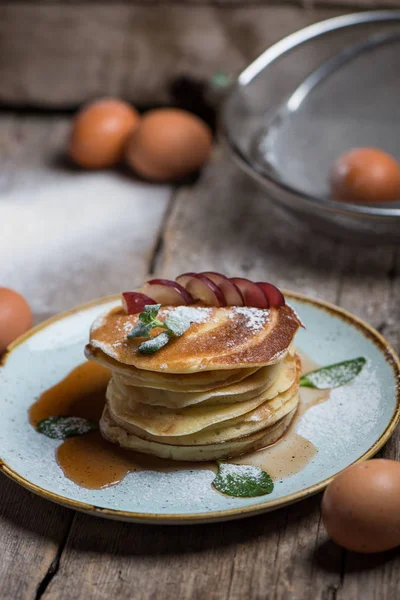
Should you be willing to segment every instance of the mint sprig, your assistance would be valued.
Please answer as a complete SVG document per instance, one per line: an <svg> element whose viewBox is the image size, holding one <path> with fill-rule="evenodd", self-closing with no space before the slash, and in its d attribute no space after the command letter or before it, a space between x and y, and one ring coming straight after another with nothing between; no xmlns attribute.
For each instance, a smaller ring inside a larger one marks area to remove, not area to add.
<svg viewBox="0 0 400 600"><path fill-rule="evenodd" d="M336 388L345 385L354 379L361 371L366 363L366 359L362 357L337 363L312 371L304 375L300 379L300 386L305 387L323 390Z"/></svg>
<svg viewBox="0 0 400 600"><path fill-rule="evenodd" d="M188 316L184 315L180 312L174 310L165 320L165 325L168 331L173 335L178 337L182 335L190 328L191 322Z"/></svg>
<svg viewBox="0 0 400 600"><path fill-rule="evenodd" d="M274 487L273 481L269 474L262 469L256 466L231 464L223 461L217 461L219 470L212 484L215 489L224 494L235 497L255 497L269 494L273 491Z"/></svg>
<svg viewBox="0 0 400 600"><path fill-rule="evenodd" d="M71 416L50 416L39 421L36 428L38 432L50 438L63 440L71 437L83 435L90 432L98 429L98 425L84 418Z"/></svg>
<svg viewBox="0 0 400 600"><path fill-rule="evenodd" d="M143 312L139 314L139 320L145 325L152 325L153 328L159 326L164 327L163 323L156 319L158 313L161 307L161 304L157 304L153 305L146 305Z"/></svg>
<svg viewBox="0 0 400 600"><path fill-rule="evenodd" d="M137 337L148 337L153 327L151 324L145 324L140 321L139 321L127 336L128 340Z"/></svg>
<svg viewBox="0 0 400 600"><path fill-rule="evenodd" d="M150 339L141 343L138 349L141 354L152 354L156 352L166 345L172 337L178 337L184 334L189 328L191 324L190 318L186 315L182 314L182 312L174 311L166 318L164 322L160 321L157 316L162 304L157 304L153 305L146 305L144 311L139 314L139 321L132 329L127 336L128 340L138 337L149 337ZM150 332L156 328L160 328L166 330L155 337L150 337Z"/></svg>
<svg viewBox="0 0 400 600"><path fill-rule="evenodd" d="M170 337L167 333L162 333L158 335L153 337L142 343L139 347L139 352L142 354L152 354L156 352L166 345L169 341Z"/></svg>

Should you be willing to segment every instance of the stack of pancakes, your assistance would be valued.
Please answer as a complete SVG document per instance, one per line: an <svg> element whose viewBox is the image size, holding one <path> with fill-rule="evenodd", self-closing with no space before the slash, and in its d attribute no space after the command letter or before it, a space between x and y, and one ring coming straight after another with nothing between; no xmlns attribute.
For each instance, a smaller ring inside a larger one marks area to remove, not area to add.
<svg viewBox="0 0 400 600"><path fill-rule="evenodd" d="M167 345L151 355L143 355L137 350L143 338L127 339L127 335L138 322L138 315L127 315L122 308L113 309L94 323L85 352L88 358L110 369L112 373L106 396L107 402L100 424L103 437L128 449L175 460L201 461L231 457L261 448L276 441L290 425L297 408L300 371L300 363L292 345L293 338L301 323L292 309L287 306L267 310L243 307L229 307L223 308L194 306L190 307L162 307L157 318L162 322L173 310L182 311L193 321L190 327L181 337L172 338Z"/></svg>

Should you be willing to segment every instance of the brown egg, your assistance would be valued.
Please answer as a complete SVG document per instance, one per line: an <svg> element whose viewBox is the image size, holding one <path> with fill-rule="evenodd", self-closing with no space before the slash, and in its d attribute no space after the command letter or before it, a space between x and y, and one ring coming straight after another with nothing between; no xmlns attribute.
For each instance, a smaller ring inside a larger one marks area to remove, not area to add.
<svg viewBox="0 0 400 600"><path fill-rule="evenodd" d="M342 154L333 165L330 176L332 195L335 200L353 203L378 203L391 202L400 199L400 165L392 156L380 150L372 148L358 148Z"/></svg>
<svg viewBox="0 0 400 600"><path fill-rule="evenodd" d="M122 159L127 139L132 132L138 125L140 118L139 113L131 106L125 102L114 99L102 99L89 104L79 111L74 120L69 140L68 151L70 158L79 165L88 169L105 168L115 165Z"/></svg>
<svg viewBox="0 0 400 600"><path fill-rule="evenodd" d="M208 125L196 116L186 111L166 108L150 111L143 116L139 126L129 139L126 151L126 159L131 168L144 178L157 181L164 181L177 179L199 169L209 157L212 147L212 133Z"/></svg>
<svg viewBox="0 0 400 600"><path fill-rule="evenodd" d="M18 293L8 288L0 287L0 355L5 351L8 345L21 335L31 328L32 324L32 313L30 308L25 299Z"/></svg>
<svg viewBox="0 0 400 600"><path fill-rule="evenodd" d="M349 550L365 553L381 552L400 545L400 463L395 461L382 459L376 459L354 465L350 467L337 476L325 491L322 503L322 519L329 536L338 544Z"/></svg>

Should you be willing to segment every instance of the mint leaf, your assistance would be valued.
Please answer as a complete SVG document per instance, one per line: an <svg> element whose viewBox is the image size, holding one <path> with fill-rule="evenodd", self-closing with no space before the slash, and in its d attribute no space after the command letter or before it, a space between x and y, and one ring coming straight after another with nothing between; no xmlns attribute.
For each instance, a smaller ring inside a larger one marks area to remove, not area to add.
<svg viewBox="0 0 400 600"><path fill-rule="evenodd" d="M168 329L174 336L180 336L188 330L191 324L190 318L177 311L173 311L165 320L164 324Z"/></svg>
<svg viewBox="0 0 400 600"><path fill-rule="evenodd" d="M50 438L63 440L70 437L83 435L99 428L97 425L86 419L80 417L66 416L52 416L41 420L38 424L36 428L38 432Z"/></svg>
<svg viewBox="0 0 400 600"><path fill-rule="evenodd" d="M254 466L230 464L222 461L218 461L219 470L212 484L216 490L227 495L237 497L254 497L269 494L273 491L274 487L272 479L265 471L258 467Z"/></svg>
<svg viewBox="0 0 400 600"><path fill-rule="evenodd" d="M304 375L300 378L300 386L318 389L333 389L345 385L354 379L361 371L366 363L366 359L362 357L345 361L327 366L308 373Z"/></svg>
<svg viewBox="0 0 400 600"><path fill-rule="evenodd" d="M143 322L139 321L140 322L136 324L131 331L127 336L128 340L136 337L149 337L150 332L152 328L152 324L145 325Z"/></svg>
<svg viewBox="0 0 400 600"><path fill-rule="evenodd" d="M139 352L142 354L153 354L159 350L168 343L170 338L167 333L162 333L142 343L139 347Z"/></svg>
<svg viewBox="0 0 400 600"><path fill-rule="evenodd" d="M146 305L144 311L140 313L139 318L142 323L146 325L153 325L154 320L156 320L156 317L161 307L161 304L156 304L154 305Z"/></svg>
<svg viewBox="0 0 400 600"><path fill-rule="evenodd" d="M157 351L167 344L171 337L177 337L182 335L190 328L191 320L188 315L183 314L178 309L174 311L166 318L164 323L160 321L156 318L161 305L160 303L155 305L146 305L144 311L139 316L139 322L135 325L127 336L128 339L139 337L149 337L153 328L164 328L166 331L142 343L139 347L139 352L143 354L151 354Z"/></svg>

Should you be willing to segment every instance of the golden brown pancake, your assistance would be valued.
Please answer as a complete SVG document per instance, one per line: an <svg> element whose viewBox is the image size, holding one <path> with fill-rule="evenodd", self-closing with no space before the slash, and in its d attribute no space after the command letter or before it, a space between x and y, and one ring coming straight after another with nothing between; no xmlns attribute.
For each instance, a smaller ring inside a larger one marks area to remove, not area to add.
<svg viewBox="0 0 400 600"><path fill-rule="evenodd" d="M179 307L191 312L193 319L197 319L182 336L171 339L167 345L151 355L143 355L138 350L143 338L127 339L127 334L138 322L138 315L127 315L122 308L115 308L94 323L90 333L90 345L88 350L93 356L93 349L98 348L105 354L119 363L154 372L186 374L202 371L244 369L265 366L279 361L286 355L295 334L301 324L295 312L288 305L279 308L263 309L244 307ZM162 321L170 314L174 307L162 307L157 317ZM160 333L161 329L155 329L154 334Z"/></svg>
<svg viewBox="0 0 400 600"><path fill-rule="evenodd" d="M271 426L278 420L297 406L298 400L297 382L293 387L272 399L263 398L245 402L243 406L229 409L228 407L216 411L214 423L210 414L202 415L191 415L186 419L171 419L163 424L162 419L152 421L134 410L121 410L121 405L117 402L108 400L107 406L110 415L117 424L141 438L173 445L205 445L235 440ZM257 401L261 402L258 406Z"/></svg>
<svg viewBox="0 0 400 600"><path fill-rule="evenodd" d="M111 417L117 424L141 438L168 444L179 445L205 445L234 439L249 435L259 430L270 426L297 406L298 400L298 382L300 374L300 362L297 358L297 368L295 381L286 390L271 397L267 392L251 400L231 405L222 405L202 407L201 405L186 408L179 411L171 410L159 408L158 415L156 408L143 405L139 407L128 400L115 389L115 386L111 380L107 391L108 409Z"/></svg>
<svg viewBox="0 0 400 600"><path fill-rule="evenodd" d="M177 461L201 461L216 460L229 457L233 457L252 452L276 442L284 433L290 425L296 413L296 409L294 409L273 425L252 435L230 442L212 444L205 446L176 446L158 443L140 438L122 428L114 422L106 407L100 424L100 428L103 436L110 441L116 443L125 448L135 451Z"/></svg>
<svg viewBox="0 0 400 600"><path fill-rule="evenodd" d="M250 375L240 381L210 390L197 392L173 391L146 387L127 385L124 379L114 372L113 381L125 396L139 403L172 409L177 409L195 405L200 403L204 406L222 404L230 404L252 399L269 389L272 396L290 387L296 376L296 360L295 353L290 353L279 363L258 369Z"/></svg>
<svg viewBox="0 0 400 600"><path fill-rule="evenodd" d="M173 410L162 407L134 402L121 392L112 380L109 385L107 392L108 406L111 415L116 422L130 430L129 425L139 428L151 434L162 436L174 436L191 434L213 424L218 423L245 413L265 402L265 393L243 402L205 407L201 404L188 407L184 409Z"/></svg>

